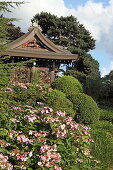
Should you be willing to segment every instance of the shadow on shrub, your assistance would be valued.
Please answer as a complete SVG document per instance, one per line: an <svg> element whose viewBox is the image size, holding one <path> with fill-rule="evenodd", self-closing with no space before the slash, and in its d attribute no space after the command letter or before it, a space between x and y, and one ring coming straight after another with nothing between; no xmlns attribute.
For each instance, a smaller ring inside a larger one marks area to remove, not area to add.
<svg viewBox="0 0 113 170"><path fill-rule="evenodd" d="M100 114L101 112L100 116L100 120L104 120L111 121L113 124L113 110L104 110L106 109L102 110L101 110Z"/></svg>
<svg viewBox="0 0 113 170"><path fill-rule="evenodd" d="M85 94L79 93L77 94L73 94L68 96L68 97L73 104L74 108L74 109L77 113L75 117L76 121L81 122L79 123L89 124L93 123L99 120L100 115L100 111L96 103L92 98L92 97L89 96Z"/></svg>

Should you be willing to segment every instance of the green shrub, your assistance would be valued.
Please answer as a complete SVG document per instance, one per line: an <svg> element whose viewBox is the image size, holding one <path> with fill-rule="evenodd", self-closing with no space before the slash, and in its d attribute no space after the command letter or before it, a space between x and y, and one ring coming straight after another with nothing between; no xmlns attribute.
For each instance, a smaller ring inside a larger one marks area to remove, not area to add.
<svg viewBox="0 0 113 170"><path fill-rule="evenodd" d="M103 130L99 130L101 129L97 130L93 130L91 133L91 135L95 142L92 145L92 153L93 155L96 159L101 161L102 163L103 170L108 170L109 167L113 166L113 137L110 133Z"/></svg>
<svg viewBox="0 0 113 170"><path fill-rule="evenodd" d="M99 108L98 107L95 101L89 96L85 94L79 93L77 94L73 94L68 96L68 97L73 104L74 108L74 109L77 113L77 116L76 114L75 119L79 122L81 122L87 124L93 123L99 120L100 114Z"/></svg>
<svg viewBox="0 0 113 170"><path fill-rule="evenodd" d="M72 115L76 114L75 113L73 110L73 106L72 102L68 99L66 98L65 94L58 90L53 90L45 94L44 98L44 102L54 109L54 110L58 110L65 111L68 115L68 113Z"/></svg>
<svg viewBox="0 0 113 170"><path fill-rule="evenodd" d="M64 76L59 78L58 78L53 81L51 85L52 88L55 89L59 90L66 94L67 95L79 92L83 92L83 89L81 84L78 80L71 76Z"/></svg>
<svg viewBox="0 0 113 170"><path fill-rule="evenodd" d="M100 117L101 120L105 120L113 122L113 110L107 110L103 109L104 110L101 110L100 114L101 112Z"/></svg>
<svg viewBox="0 0 113 170"><path fill-rule="evenodd" d="M92 126L93 129L98 129L104 131L102 130L112 133L113 131L113 124L111 122L105 121L97 121L99 122L95 122Z"/></svg>
<svg viewBox="0 0 113 170"><path fill-rule="evenodd" d="M48 86L43 84L42 86L37 84L33 84L29 83L28 85L23 83L19 83L19 84L20 85L16 84L13 86L12 87L13 92L11 93L9 93L9 97L12 101L13 100L17 102L20 102L29 105L33 105L37 103L35 102L41 100L45 92L48 91L49 87L48 89Z"/></svg>

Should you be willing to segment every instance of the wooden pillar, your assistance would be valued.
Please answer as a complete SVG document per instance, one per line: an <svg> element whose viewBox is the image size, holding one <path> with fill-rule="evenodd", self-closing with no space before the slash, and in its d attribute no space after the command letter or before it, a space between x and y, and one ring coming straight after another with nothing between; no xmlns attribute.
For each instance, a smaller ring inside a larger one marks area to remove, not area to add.
<svg viewBox="0 0 113 170"><path fill-rule="evenodd" d="M55 61L53 61L52 70L50 73L50 83L52 83L54 81L55 77Z"/></svg>
<svg viewBox="0 0 113 170"><path fill-rule="evenodd" d="M31 81L34 82L35 82L36 72L36 62L33 62L33 66L31 70L32 74Z"/></svg>
<svg viewBox="0 0 113 170"><path fill-rule="evenodd" d="M52 83L54 81L55 77L55 71L51 71L50 74L50 82Z"/></svg>

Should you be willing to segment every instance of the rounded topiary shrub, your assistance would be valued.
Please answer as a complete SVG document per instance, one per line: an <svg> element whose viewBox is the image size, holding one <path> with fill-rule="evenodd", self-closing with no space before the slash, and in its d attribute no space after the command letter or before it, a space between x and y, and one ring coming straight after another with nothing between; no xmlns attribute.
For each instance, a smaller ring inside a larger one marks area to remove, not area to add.
<svg viewBox="0 0 113 170"><path fill-rule="evenodd" d="M78 80L71 76L64 76L59 78L58 78L53 81L51 85L51 86L53 89L57 89L61 91L67 95L80 92L83 92L83 89L81 84Z"/></svg>
<svg viewBox="0 0 113 170"><path fill-rule="evenodd" d="M44 102L54 109L54 110L58 110L65 111L67 114L72 116L76 114L75 113L73 109L73 105L71 101L70 100L66 98L65 94L60 91L55 89L56 90L53 90L45 94L44 98Z"/></svg>
<svg viewBox="0 0 113 170"><path fill-rule="evenodd" d="M92 97L89 96L85 94L79 93L75 94L73 94L68 96L68 97L73 104L74 108L74 109L77 113L75 117L76 121L87 124L93 123L99 120L100 116L100 111L96 103L92 98Z"/></svg>

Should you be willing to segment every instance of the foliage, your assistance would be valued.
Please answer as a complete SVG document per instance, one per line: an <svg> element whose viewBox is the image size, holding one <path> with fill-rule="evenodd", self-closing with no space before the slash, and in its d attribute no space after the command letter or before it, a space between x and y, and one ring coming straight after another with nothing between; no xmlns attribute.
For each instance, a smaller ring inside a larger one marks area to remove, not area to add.
<svg viewBox="0 0 113 170"><path fill-rule="evenodd" d="M44 98L44 102L55 110L58 110L65 111L67 115L71 115L71 116L75 115L75 113L73 109L73 105L70 100L67 99L65 95L65 94L58 90L51 90L51 91L45 94Z"/></svg>
<svg viewBox="0 0 113 170"><path fill-rule="evenodd" d="M44 34L49 36L48 37L51 39L54 37L54 43L56 39L56 43L63 46L64 46L64 44L69 47L70 46L76 47L82 49L80 50L89 51L90 49L94 49L95 45L95 40L94 40L89 32L89 31L86 30L82 24L80 24L74 16L70 16L64 17L62 16L59 18L56 16L49 13L43 12L39 13L41 14L36 14L32 20L33 21L38 21L38 22L42 29Z"/></svg>
<svg viewBox="0 0 113 170"><path fill-rule="evenodd" d="M75 16L70 16L64 17L62 16L59 18L56 16L49 13L43 12L39 13L41 14L36 14L32 20L32 22L38 22L42 29L42 33L44 34L51 40L56 44L64 47L72 53L74 54L78 54L79 55L79 59L77 61L76 60L74 65L75 69L76 70L84 72L86 75L95 76L100 76L99 67L99 63L94 59L93 59L91 55L87 53L90 49L91 50L95 48L95 41L91 35L88 30L86 30L84 26L78 22L77 18L73 17Z"/></svg>
<svg viewBox="0 0 113 170"><path fill-rule="evenodd" d="M100 113L101 113L100 116L100 120L106 120L112 122L113 122L113 110L107 109L102 109Z"/></svg>
<svg viewBox="0 0 113 170"><path fill-rule="evenodd" d="M79 92L83 92L83 89L81 84L78 80L71 76L65 76L58 78L53 81L51 85L51 86L53 89L57 89L61 91L67 95L68 95Z"/></svg>
<svg viewBox="0 0 113 170"><path fill-rule="evenodd" d="M20 27L17 27L13 24L12 23L8 24L9 28L7 29L8 35L8 40L12 40L10 41L15 40L23 35L25 33L22 32Z"/></svg>
<svg viewBox="0 0 113 170"><path fill-rule="evenodd" d="M14 2L10 1L10 2L3 1L1 2L0 3L0 14L1 12L0 21L0 52L3 50L5 50L4 45L8 40L8 30L11 29L10 24L9 26L10 22L11 22L15 20L16 19L11 19L3 17L2 11L3 12L7 11L5 12L11 12L10 8L15 8L15 5L18 6L21 4L23 4L23 2Z"/></svg>
<svg viewBox="0 0 113 170"><path fill-rule="evenodd" d="M79 70L77 71L82 72L87 76L88 74L88 76L92 76L94 78L100 78L99 64L97 60L93 59L91 55L86 53L86 54L80 56L79 58L80 59L76 61L75 64L75 70Z"/></svg>
<svg viewBox="0 0 113 170"><path fill-rule="evenodd" d="M92 141L90 137L90 128L81 124L75 122L72 117L65 116L65 113L60 111L53 112L53 108L45 107L43 102L37 102L37 105L33 106L24 105L24 103L20 107L19 103L15 103L9 106L6 102L4 106L8 108L1 119L0 118L1 123L0 130L0 160L1 158L0 164L0 168L6 170L10 168L11 170L25 169L34 170L32 169L44 170L49 169L53 170L57 170L80 169L93 169L91 170L100 169L98 161L93 158L90 152L90 145ZM13 93L14 91L9 90L9 86L8 89L4 91L4 97L3 95L4 101L8 93ZM13 90L16 90L16 86Z"/></svg>
<svg viewBox="0 0 113 170"><path fill-rule="evenodd" d="M112 135L113 129L113 124L111 122L107 121L103 120L105 121L100 121L96 122L92 125L92 129L97 130L97 129L103 131L110 132Z"/></svg>
<svg viewBox="0 0 113 170"><path fill-rule="evenodd" d="M69 70L65 72L65 75L69 75L72 76L80 81L83 86L84 92L88 95L92 97L97 101L99 100L101 92L102 82L100 78L98 77L92 76L88 76L82 72L77 71L73 70Z"/></svg>
<svg viewBox="0 0 113 170"><path fill-rule="evenodd" d="M100 111L95 101L89 96L85 94L79 93L77 94L73 94L68 96L68 97L73 104L74 108L74 110L78 113L75 115L75 119L79 122L81 122L86 124L90 124L95 122L99 120L100 116Z"/></svg>
<svg viewBox="0 0 113 170"><path fill-rule="evenodd" d="M6 1L2 1L1 3L0 1L0 11L2 11L7 12L5 11L10 12L11 12L10 8L15 8L15 5L18 6L21 4L23 4L23 2L18 2L14 1L16 2L8 1L10 2Z"/></svg>
<svg viewBox="0 0 113 170"><path fill-rule="evenodd" d="M11 87L10 85L10 87L12 90L13 91L9 96L10 99L16 101L14 102L19 102L23 103L27 105L36 105L36 102L40 100L42 100L42 99L44 95L49 89L49 87L47 85L39 83L34 84L28 83L21 83L17 82L16 84ZM7 92L7 87L6 90Z"/></svg>
<svg viewBox="0 0 113 170"><path fill-rule="evenodd" d="M113 160L112 162L113 158L113 138L112 134L111 134L105 130L99 129L95 129L97 130L93 130L91 134L91 135L95 142L92 145L92 151L93 157L94 155L96 159L101 161L102 165L101 165L104 170L108 170L109 167L109 170L111 166L112 167L111 170L113 167Z"/></svg>

